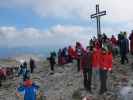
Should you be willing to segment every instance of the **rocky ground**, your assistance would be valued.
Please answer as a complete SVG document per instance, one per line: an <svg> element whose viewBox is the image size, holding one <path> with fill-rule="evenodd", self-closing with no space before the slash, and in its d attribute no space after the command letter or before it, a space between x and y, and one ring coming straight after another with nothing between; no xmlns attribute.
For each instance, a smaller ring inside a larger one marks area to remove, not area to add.
<svg viewBox="0 0 133 100"><path fill-rule="evenodd" d="M44 62L44 61L37 62L37 66L38 65L35 72L31 77L35 83L39 85L41 90L44 91L44 95L45 95L47 99L45 100L81 100L84 96L88 96L90 99L91 100L122 100L118 98L119 92L120 89L126 85L131 86L133 86L133 69L131 63L133 58L130 56L129 55L130 62L129 64L121 65L119 62L119 57L114 58L114 62L113 71L109 73L108 82L108 92L103 95L102 96L98 95L99 87L100 85L99 80L93 81L92 90L93 90L93 94L90 94L84 89L83 84L83 78L82 73L77 73L76 67L76 63L64 65L65 66L60 66L56 65L55 74L51 75L48 73L50 73L49 69L49 65L47 61ZM16 88L18 83L18 79L16 76L15 78L6 80L7 81L3 82L3 86L0 89L0 100L17 100L14 94L15 94ZM14 61L10 61L11 62L10 63L6 63L9 62L4 60L0 61L0 65L2 64L8 65L12 64L15 65Z"/></svg>

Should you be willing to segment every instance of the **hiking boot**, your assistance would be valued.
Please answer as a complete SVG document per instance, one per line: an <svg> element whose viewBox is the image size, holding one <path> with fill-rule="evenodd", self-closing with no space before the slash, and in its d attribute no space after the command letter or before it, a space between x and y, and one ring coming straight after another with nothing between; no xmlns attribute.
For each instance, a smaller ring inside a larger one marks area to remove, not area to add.
<svg viewBox="0 0 133 100"><path fill-rule="evenodd" d="M92 90L87 88L86 87L86 91L87 91L91 94L93 94Z"/></svg>
<svg viewBox="0 0 133 100"><path fill-rule="evenodd" d="M100 90L99 95L101 95L105 93L106 91L107 93L107 89L103 90Z"/></svg>

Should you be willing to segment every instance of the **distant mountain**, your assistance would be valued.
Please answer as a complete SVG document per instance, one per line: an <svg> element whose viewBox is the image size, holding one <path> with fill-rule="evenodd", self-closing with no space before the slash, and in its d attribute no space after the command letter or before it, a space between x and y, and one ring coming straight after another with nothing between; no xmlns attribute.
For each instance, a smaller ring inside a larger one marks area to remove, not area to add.
<svg viewBox="0 0 133 100"><path fill-rule="evenodd" d="M35 55L40 55L44 57L47 57L49 55L50 51L54 50L55 51L59 50L55 48L55 49L48 48L38 47L21 47L11 48L7 48L3 47L5 48L0 48L0 58L7 58L14 57L20 55L32 54Z"/></svg>
<svg viewBox="0 0 133 100"><path fill-rule="evenodd" d="M29 62L30 58L34 59L36 61L44 61L45 58L43 56L39 55L30 54L26 54L24 55L25 54L19 55L18 55L12 58L9 58L18 62L20 62L20 60L23 60Z"/></svg>

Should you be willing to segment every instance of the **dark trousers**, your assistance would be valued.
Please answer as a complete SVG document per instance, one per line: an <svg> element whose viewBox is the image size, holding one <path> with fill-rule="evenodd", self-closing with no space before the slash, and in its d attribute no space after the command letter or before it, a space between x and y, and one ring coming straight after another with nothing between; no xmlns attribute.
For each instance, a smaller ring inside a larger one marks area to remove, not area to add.
<svg viewBox="0 0 133 100"><path fill-rule="evenodd" d="M91 91L91 87L92 73L92 68L83 68L83 72L84 80L84 86L86 89Z"/></svg>
<svg viewBox="0 0 133 100"><path fill-rule="evenodd" d="M128 63L128 59L126 53L122 53L121 56L121 64L124 64L126 59L127 63Z"/></svg>
<svg viewBox="0 0 133 100"><path fill-rule="evenodd" d="M51 71L54 71L54 64L51 63L50 65Z"/></svg>
<svg viewBox="0 0 133 100"><path fill-rule="evenodd" d="M0 75L0 88L2 85L2 77Z"/></svg>
<svg viewBox="0 0 133 100"><path fill-rule="evenodd" d="M106 91L107 91L107 72L109 71L101 69L100 70L100 80L101 84L100 89L100 93L102 93Z"/></svg>
<svg viewBox="0 0 133 100"><path fill-rule="evenodd" d="M68 62L71 63L73 62L73 60L71 56L69 54L68 57Z"/></svg>
<svg viewBox="0 0 133 100"><path fill-rule="evenodd" d="M80 59L77 59L77 70L79 73L80 69Z"/></svg>
<svg viewBox="0 0 133 100"><path fill-rule="evenodd" d="M31 69L31 73L35 72L34 71L34 67L30 67Z"/></svg>

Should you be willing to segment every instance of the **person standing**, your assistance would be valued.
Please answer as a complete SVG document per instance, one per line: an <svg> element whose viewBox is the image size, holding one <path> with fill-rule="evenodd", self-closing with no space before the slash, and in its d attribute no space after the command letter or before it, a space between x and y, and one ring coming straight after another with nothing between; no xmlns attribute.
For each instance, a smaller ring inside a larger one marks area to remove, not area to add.
<svg viewBox="0 0 133 100"><path fill-rule="evenodd" d="M2 86L2 82L3 72L1 66L0 68L0 88Z"/></svg>
<svg viewBox="0 0 133 100"><path fill-rule="evenodd" d="M62 56L61 55L62 51L63 50L59 49L58 54L58 65L61 65L62 64L61 59L62 61Z"/></svg>
<svg viewBox="0 0 133 100"><path fill-rule="evenodd" d="M35 62L31 57L30 62L30 69L32 74L34 71L35 66L36 68Z"/></svg>
<svg viewBox="0 0 133 100"><path fill-rule="evenodd" d="M55 59L55 55L51 52L50 57L48 59L50 64L50 68L53 73L54 70L54 66L56 63Z"/></svg>
<svg viewBox="0 0 133 100"><path fill-rule="evenodd" d="M121 41L120 42L120 50L121 60L121 64L124 64L126 59L127 63L128 63L127 53L129 52L129 40L125 37L127 36L123 34L122 37Z"/></svg>
<svg viewBox="0 0 133 100"><path fill-rule="evenodd" d="M81 59L80 61L81 57L81 56L83 49L80 43L78 41L76 44L76 53L77 65L77 69L78 73L80 71Z"/></svg>
<svg viewBox="0 0 133 100"><path fill-rule="evenodd" d="M100 58L100 80L101 86L100 84L100 89L99 93L100 95L106 92L107 90L107 80L108 74L107 76L108 71L111 71L112 69L112 58L113 60L112 56L112 52L110 50L109 52L107 48L102 48L102 50Z"/></svg>
<svg viewBox="0 0 133 100"><path fill-rule="evenodd" d="M32 82L33 81L29 79L23 82L25 83L21 86L17 88L16 95L17 96L19 100L37 100L39 86L38 86Z"/></svg>
<svg viewBox="0 0 133 100"><path fill-rule="evenodd" d="M26 61L23 61L20 66L18 73L18 76L22 76L23 77L23 81L24 81L28 78L30 77L30 71L28 70L27 63Z"/></svg>
<svg viewBox="0 0 133 100"><path fill-rule="evenodd" d="M97 82L95 81L98 81L99 76L98 78L99 73L100 59L100 55L101 49L99 48L93 47L92 57L92 61L93 75L93 79L95 87L97 86Z"/></svg>
<svg viewBox="0 0 133 100"><path fill-rule="evenodd" d="M74 49L70 46L69 45L68 52L68 62L72 63L74 58Z"/></svg>
<svg viewBox="0 0 133 100"><path fill-rule="evenodd" d="M130 51L133 56L133 29L132 32L129 37L130 43Z"/></svg>
<svg viewBox="0 0 133 100"><path fill-rule="evenodd" d="M84 85L85 89L89 91L91 94L92 90L91 92L91 87L92 73L92 50L88 47L87 46L87 51L83 51L81 58L81 66L83 70L84 81Z"/></svg>

